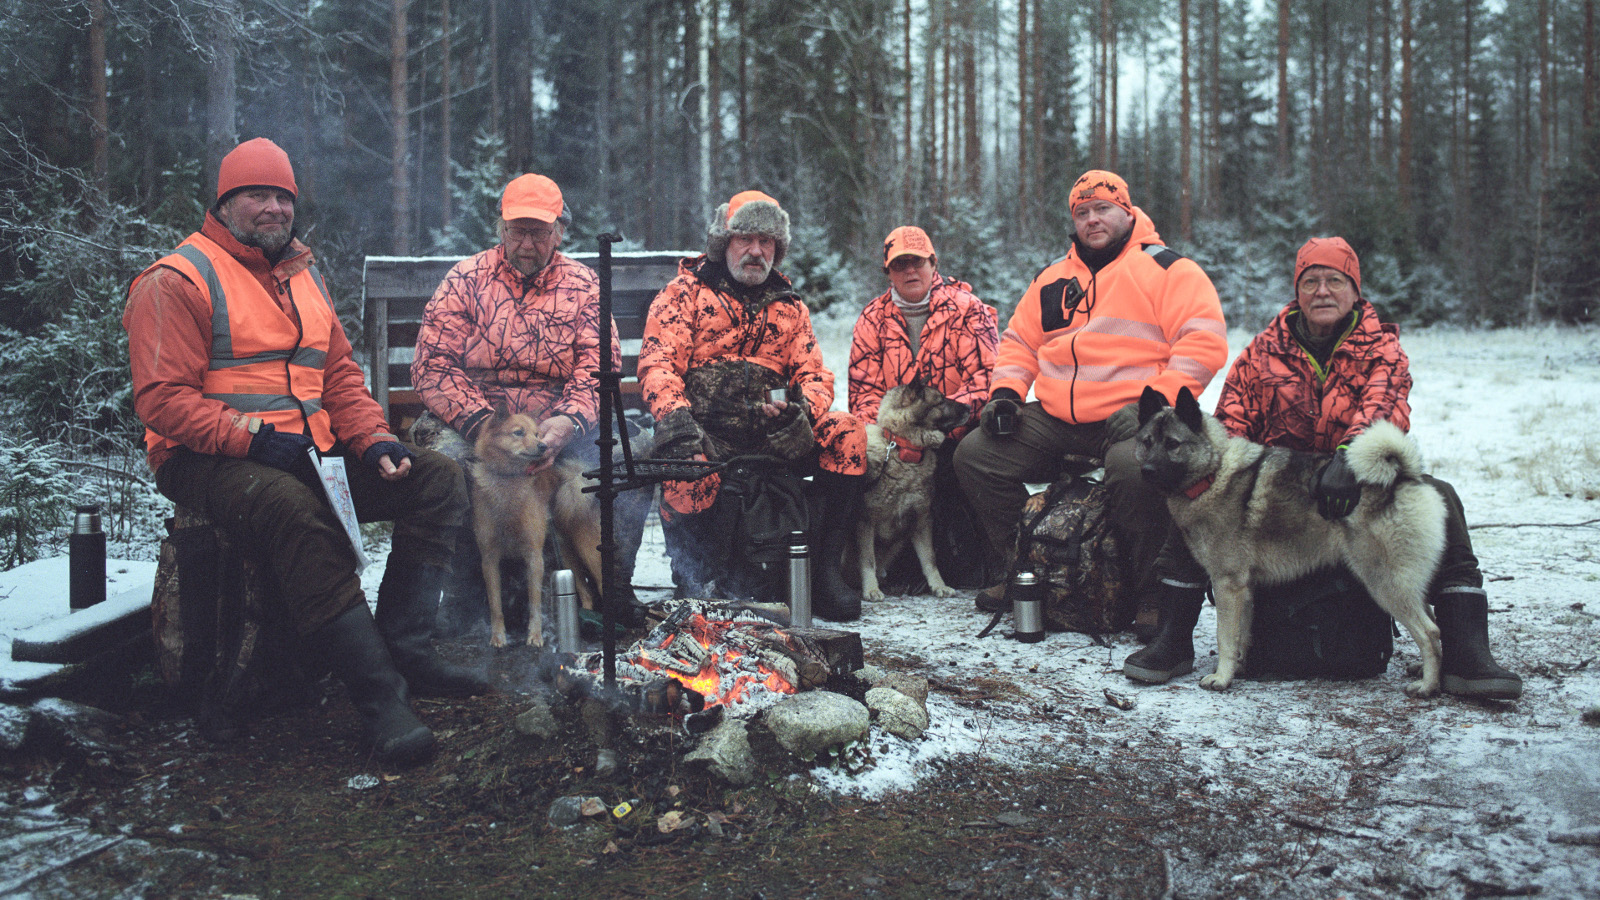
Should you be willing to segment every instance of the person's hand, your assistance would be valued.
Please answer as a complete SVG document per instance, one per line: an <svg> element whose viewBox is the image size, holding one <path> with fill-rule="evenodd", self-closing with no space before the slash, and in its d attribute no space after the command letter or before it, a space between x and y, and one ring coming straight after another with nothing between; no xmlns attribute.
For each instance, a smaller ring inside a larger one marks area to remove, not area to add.
<svg viewBox="0 0 1600 900"><path fill-rule="evenodd" d="M376 469L384 480L395 481L404 479L410 473L414 454L401 443L393 441L380 441L368 447L362 456L363 464Z"/></svg>
<svg viewBox="0 0 1600 900"><path fill-rule="evenodd" d="M1117 410L1105 420L1105 447L1133 438L1137 433L1140 426L1138 402L1132 402Z"/></svg>
<svg viewBox="0 0 1600 900"><path fill-rule="evenodd" d="M306 434L291 432L279 432L272 423L262 423L252 439L247 452L248 458L256 462L299 476L308 470L310 461L307 451L315 446L313 439Z"/></svg>
<svg viewBox="0 0 1600 900"><path fill-rule="evenodd" d="M993 392L988 403L984 407L980 417L980 424L985 433L993 437L1005 437L1016 429L1016 419L1021 409L1021 397L1015 391L1008 388L999 388Z"/></svg>
<svg viewBox="0 0 1600 900"><path fill-rule="evenodd" d="M1317 500L1319 514L1326 519L1332 520L1347 517L1356 509L1361 498L1361 488L1347 462L1345 448L1341 446L1319 475L1312 494Z"/></svg>
<svg viewBox="0 0 1600 900"><path fill-rule="evenodd" d="M689 407L681 407L668 413L656 424L652 454L659 459L689 459L703 452L706 435L694 418Z"/></svg>

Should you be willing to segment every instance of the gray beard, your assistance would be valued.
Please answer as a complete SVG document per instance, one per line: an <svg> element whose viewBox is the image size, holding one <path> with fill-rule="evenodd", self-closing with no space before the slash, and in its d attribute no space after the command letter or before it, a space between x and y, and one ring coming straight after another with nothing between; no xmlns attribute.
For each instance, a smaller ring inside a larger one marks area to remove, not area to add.
<svg viewBox="0 0 1600 900"><path fill-rule="evenodd" d="M274 236L268 236L260 232L246 231L239 227L229 223L227 227L231 234L243 245L259 248L270 258L276 258L283 250L291 239L292 231L286 231L281 238Z"/></svg>
<svg viewBox="0 0 1600 900"><path fill-rule="evenodd" d="M769 276L771 271L771 265L764 266L759 275L748 272L745 268L741 259L741 264L730 272L735 281L746 286L754 287L763 284Z"/></svg>

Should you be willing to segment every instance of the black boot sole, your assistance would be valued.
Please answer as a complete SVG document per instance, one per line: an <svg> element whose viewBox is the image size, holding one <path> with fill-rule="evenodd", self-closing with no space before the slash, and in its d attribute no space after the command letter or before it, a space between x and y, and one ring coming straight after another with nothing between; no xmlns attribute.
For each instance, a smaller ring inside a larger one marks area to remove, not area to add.
<svg viewBox="0 0 1600 900"><path fill-rule="evenodd" d="M1123 674L1130 679L1151 684L1160 684L1165 683L1176 677L1192 673L1194 669L1194 659L1189 659L1169 669L1161 670L1143 667L1126 661L1123 668Z"/></svg>
<svg viewBox="0 0 1600 900"><path fill-rule="evenodd" d="M1523 692L1521 679L1514 677L1509 678L1501 677L1469 678L1457 675L1443 674L1441 678L1441 687L1444 692L1452 695L1476 699L1509 700L1519 699Z"/></svg>

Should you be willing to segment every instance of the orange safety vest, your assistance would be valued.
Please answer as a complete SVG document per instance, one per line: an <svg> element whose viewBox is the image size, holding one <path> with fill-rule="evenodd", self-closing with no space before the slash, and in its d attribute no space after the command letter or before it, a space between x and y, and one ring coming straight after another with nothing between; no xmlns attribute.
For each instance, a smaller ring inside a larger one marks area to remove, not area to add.
<svg viewBox="0 0 1600 900"><path fill-rule="evenodd" d="M280 431L310 434L322 452L332 448L334 441L328 414L322 407L323 376L335 315L325 284L313 265L288 280L289 295L300 320L296 323L250 272L214 241L196 232L145 272L164 265L183 275L200 290L210 308L212 331L209 367L202 380L203 396L274 425ZM179 443L147 429L146 442L150 452L180 447Z"/></svg>

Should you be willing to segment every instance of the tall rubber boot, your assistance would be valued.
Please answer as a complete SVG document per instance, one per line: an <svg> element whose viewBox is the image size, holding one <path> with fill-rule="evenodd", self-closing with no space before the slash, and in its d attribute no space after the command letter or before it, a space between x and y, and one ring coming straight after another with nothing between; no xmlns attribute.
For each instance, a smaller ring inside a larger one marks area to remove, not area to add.
<svg viewBox="0 0 1600 900"><path fill-rule="evenodd" d="M1125 660L1123 670L1125 677L1152 684L1165 683L1175 677L1193 672L1194 666L1193 634L1204 600L1204 588L1161 583L1160 587L1158 632L1146 647L1129 655Z"/></svg>
<svg viewBox="0 0 1600 900"><path fill-rule="evenodd" d="M391 553L378 591L376 625L388 648L396 668L404 677L412 692L419 696L467 696L487 692L489 686L483 675L448 662L438 656L433 644L441 595L451 573L438 565L420 562L414 550L397 546Z"/></svg>
<svg viewBox="0 0 1600 900"><path fill-rule="evenodd" d="M1514 701L1522 695L1522 682L1519 676L1499 665L1492 656L1487 635L1487 593L1479 587L1444 587L1434 600L1434 610L1441 634L1442 656L1442 688L1447 693L1465 697Z"/></svg>
<svg viewBox="0 0 1600 900"><path fill-rule="evenodd" d="M823 470L813 477L819 497L816 519L812 521L810 540L814 553L812 571L812 609L815 614L833 622L848 622L860 618L863 595L844 581L842 570L844 551L848 543L854 540L864 487L864 477L843 475Z"/></svg>
<svg viewBox="0 0 1600 900"><path fill-rule="evenodd" d="M633 584L633 577L647 519L653 498L653 490L636 490L620 494L615 500L613 522L615 549L613 581L618 620L630 627L642 626L647 606L638 600Z"/></svg>
<svg viewBox="0 0 1600 900"><path fill-rule="evenodd" d="M309 636L311 648L347 687L353 704L363 719L363 746L380 765L405 766L424 761L435 748L435 736L414 714L410 707L406 681L395 668L383 639L376 628L365 602L360 602Z"/></svg>
<svg viewBox="0 0 1600 900"><path fill-rule="evenodd" d="M662 509L663 540L669 557L674 588L674 599L696 598L701 599L712 596L713 589L709 548L708 521L710 512L692 513L670 512L664 503Z"/></svg>

